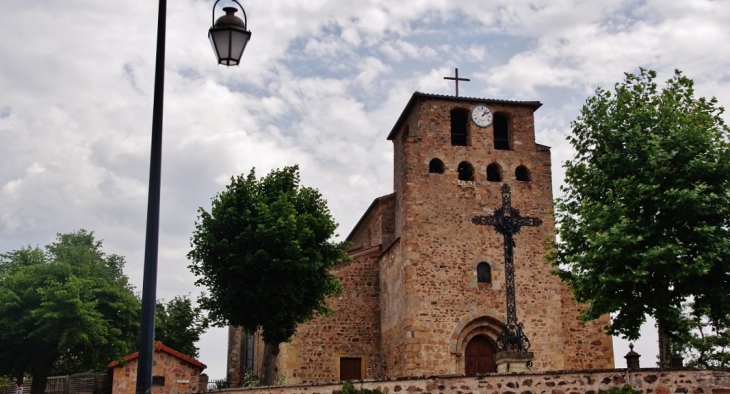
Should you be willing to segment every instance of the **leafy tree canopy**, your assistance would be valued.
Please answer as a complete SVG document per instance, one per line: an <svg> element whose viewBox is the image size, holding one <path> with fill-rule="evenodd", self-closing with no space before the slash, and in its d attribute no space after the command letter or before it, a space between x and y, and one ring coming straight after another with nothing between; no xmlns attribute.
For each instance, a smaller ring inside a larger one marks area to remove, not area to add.
<svg viewBox="0 0 730 394"><path fill-rule="evenodd" d="M102 250L102 242L95 239L92 232L80 231L58 235L56 241L44 249L27 247L0 255L0 375L18 376L26 372L33 375L32 392L43 392L48 375L93 370L104 371L109 362L132 352L135 347L138 333L139 303L127 278L123 273L124 259L117 255L107 255Z"/></svg>
<svg viewBox="0 0 730 394"><path fill-rule="evenodd" d="M324 200L316 189L301 186L297 165L274 171L257 180L254 169L246 176L233 177L227 188L213 199L210 212L201 208L191 242L192 250L188 255L192 262L189 268L198 278L195 285L205 287L209 293L200 297L200 306L210 312L208 317L214 324L242 326L250 333L261 327L265 343L277 345L290 339L299 323L309 320L316 314L325 314L329 312L324 300L341 292L341 285L330 270L347 259L345 244L332 241L336 225Z"/></svg>
<svg viewBox="0 0 730 394"><path fill-rule="evenodd" d="M715 99L695 98L692 81L677 71L661 91L655 83L656 73L642 69L638 75L630 74L610 92L599 88L586 102L579 117L572 123L572 134L568 138L576 152L573 159L565 163L566 175L563 196L556 201L555 213L559 238L549 258L561 279L569 285L578 301L587 304L582 316L586 321L608 313L614 314L608 333L636 340L647 314L658 320L660 336L677 337L687 333L689 326L683 315L683 303L691 297L694 307L704 310L713 322L725 322L730 310L730 180L730 152L728 144L728 129L721 116L723 110ZM667 358L665 341L660 350Z"/></svg>
<svg viewBox="0 0 730 394"><path fill-rule="evenodd" d="M200 337L207 327L206 322L201 312L200 308L193 305L189 297L185 296L177 296L168 302L158 300L155 312L156 316L155 327L155 341L161 341L167 346L193 358L197 358L199 354L199 350L195 344L199 341Z"/></svg>

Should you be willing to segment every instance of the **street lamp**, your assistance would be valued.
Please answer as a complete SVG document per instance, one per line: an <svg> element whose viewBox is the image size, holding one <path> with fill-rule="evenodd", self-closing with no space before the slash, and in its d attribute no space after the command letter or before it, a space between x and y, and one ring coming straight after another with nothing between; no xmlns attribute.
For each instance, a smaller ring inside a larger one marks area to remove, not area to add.
<svg viewBox="0 0 730 394"><path fill-rule="evenodd" d="M227 13L215 22L215 5L221 0L217 0L213 8L213 23L208 35L210 41L212 45L219 63L227 66L238 65L243 52L251 36L251 32L247 31L247 19L245 11L238 1L234 0L241 8L244 19L242 20L234 15L238 10L233 7L226 7L222 9Z"/></svg>
<svg viewBox="0 0 730 394"><path fill-rule="evenodd" d="M145 250L141 318L136 390L136 394L150 394L152 381L153 351L158 257L161 164L164 84L166 16L166 0L159 0L155 79L154 90L152 136ZM209 31L209 36L215 49L219 64L238 65L251 33L246 30L246 23L233 15L235 8L227 7L226 15L220 18ZM241 8L246 19L245 12L239 2L234 0ZM215 5L221 0L217 0L212 8L215 13Z"/></svg>

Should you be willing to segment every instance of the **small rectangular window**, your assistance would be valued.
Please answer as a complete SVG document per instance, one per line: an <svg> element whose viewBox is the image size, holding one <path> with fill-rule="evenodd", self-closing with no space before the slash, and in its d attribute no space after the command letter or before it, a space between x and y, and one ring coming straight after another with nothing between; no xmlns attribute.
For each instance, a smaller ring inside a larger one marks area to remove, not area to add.
<svg viewBox="0 0 730 394"><path fill-rule="evenodd" d="M165 384L165 377L163 376L153 376L152 381L152 386L164 386Z"/></svg>

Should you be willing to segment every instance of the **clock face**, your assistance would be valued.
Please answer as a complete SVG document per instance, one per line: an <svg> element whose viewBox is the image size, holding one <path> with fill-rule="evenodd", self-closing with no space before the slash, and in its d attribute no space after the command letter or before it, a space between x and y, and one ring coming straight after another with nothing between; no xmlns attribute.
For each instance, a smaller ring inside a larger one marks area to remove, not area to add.
<svg viewBox="0 0 730 394"><path fill-rule="evenodd" d="M487 127L492 123L493 117L492 113L490 109L484 105L479 105L474 107L472 111L472 119L477 126L482 127Z"/></svg>

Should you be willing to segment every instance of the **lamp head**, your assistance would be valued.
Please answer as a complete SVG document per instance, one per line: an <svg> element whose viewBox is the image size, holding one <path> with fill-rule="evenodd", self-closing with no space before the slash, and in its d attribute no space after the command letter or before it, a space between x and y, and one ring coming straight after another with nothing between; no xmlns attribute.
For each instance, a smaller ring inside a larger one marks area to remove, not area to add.
<svg viewBox="0 0 730 394"><path fill-rule="evenodd" d="M213 25L209 30L208 36L219 63L228 66L239 65L242 54L251 36L251 32L247 30L246 15L242 8L244 20L241 19L234 14L239 10L234 7L226 7L222 9L227 13L213 23ZM214 6L213 13L215 12L215 4Z"/></svg>

